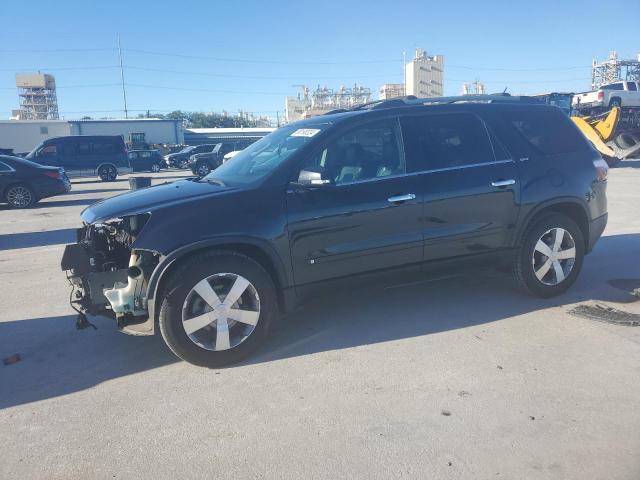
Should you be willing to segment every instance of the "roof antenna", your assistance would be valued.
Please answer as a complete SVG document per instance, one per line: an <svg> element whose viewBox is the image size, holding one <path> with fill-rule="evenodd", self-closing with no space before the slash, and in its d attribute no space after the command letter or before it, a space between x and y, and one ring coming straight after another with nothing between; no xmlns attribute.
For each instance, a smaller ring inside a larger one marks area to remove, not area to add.
<svg viewBox="0 0 640 480"><path fill-rule="evenodd" d="M507 93L508 87L505 87L502 93L503 95Z"/></svg>

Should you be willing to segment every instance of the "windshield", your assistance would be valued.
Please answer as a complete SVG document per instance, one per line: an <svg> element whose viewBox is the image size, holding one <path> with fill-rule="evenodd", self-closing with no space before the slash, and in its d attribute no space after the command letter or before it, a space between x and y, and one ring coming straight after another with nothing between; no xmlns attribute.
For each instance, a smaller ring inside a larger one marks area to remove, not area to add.
<svg viewBox="0 0 640 480"><path fill-rule="evenodd" d="M262 178L274 170L295 152L308 142L316 135L329 126L329 123L308 125L303 128L295 126L282 127L249 146L206 176L204 180L221 182L229 186L249 184Z"/></svg>

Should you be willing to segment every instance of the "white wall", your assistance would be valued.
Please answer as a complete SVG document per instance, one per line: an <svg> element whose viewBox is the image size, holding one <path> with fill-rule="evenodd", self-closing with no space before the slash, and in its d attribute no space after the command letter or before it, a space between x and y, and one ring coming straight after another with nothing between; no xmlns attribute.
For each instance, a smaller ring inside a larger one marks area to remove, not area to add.
<svg viewBox="0 0 640 480"><path fill-rule="evenodd" d="M54 137L70 135L70 127L68 122L64 121L0 121L0 148L9 148L13 149L15 153L29 152L43 140Z"/></svg>
<svg viewBox="0 0 640 480"><path fill-rule="evenodd" d="M152 144L181 144L185 141L181 126L172 121L152 120L113 120L111 121L70 121L72 135L122 135L125 141L129 141L129 133L145 132L145 142Z"/></svg>

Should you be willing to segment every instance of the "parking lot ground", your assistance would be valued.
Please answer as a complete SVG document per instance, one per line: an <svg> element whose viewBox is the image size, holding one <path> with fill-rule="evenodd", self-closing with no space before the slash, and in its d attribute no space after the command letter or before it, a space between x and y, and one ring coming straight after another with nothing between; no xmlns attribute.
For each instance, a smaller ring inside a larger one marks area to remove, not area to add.
<svg viewBox="0 0 640 480"><path fill-rule="evenodd" d="M0 367L0 478L84 479L89 478L322 478L579 479L640 479L640 329L577 317L567 312L577 304L597 302L628 312L640 313L640 301L629 292L640 283L640 162L629 161L611 171L608 191L610 219L605 235L587 259L577 283L568 293L550 300L535 299L515 291L508 276L490 270L428 280L412 278L390 285L321 297L279 323L274 334L252 359L221 371L198 368L175 359L158 336L135 338L119 333L110 319L92 317L97 330L75 331L73 312L68 305L69 287L58 267L65 242L72 242L80 211L91 202L125 191L129 183L75 182L72 193L43 201L31 210L13 211L0 207L0 357L20 354L20 362ZM183 172L154 173L154 183L174 179Z"/></svg>

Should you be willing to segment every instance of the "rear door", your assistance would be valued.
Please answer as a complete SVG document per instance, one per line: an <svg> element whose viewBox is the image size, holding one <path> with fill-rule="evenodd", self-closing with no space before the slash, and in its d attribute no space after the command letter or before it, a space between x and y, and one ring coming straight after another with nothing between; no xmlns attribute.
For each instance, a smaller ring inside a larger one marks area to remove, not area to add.
<svg viewBox="0 0 640 480"><path fill-rule="evenodd" d="M5 163L0 160L0 201L4 201L4 191L10 184L15 182L16 172L14 168Z"/></svg>
<svg viewBox="0 0 640 480"><path fill-rule="evenodd" d="M416 178L417 194L424 199L422 218L424 245L424 260L431 260L490 252L507 246L515 225L519 209L519 180L516 164L498 143L492 144L486 125L479 117L471 113L429 113L417 115L406 115L401 118L407 161Z"/></svg>

